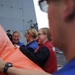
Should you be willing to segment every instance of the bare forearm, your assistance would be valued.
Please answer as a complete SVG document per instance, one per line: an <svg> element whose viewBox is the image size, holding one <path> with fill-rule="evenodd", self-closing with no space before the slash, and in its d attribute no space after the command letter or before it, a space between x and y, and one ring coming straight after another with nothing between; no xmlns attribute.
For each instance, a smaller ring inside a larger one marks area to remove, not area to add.
<svg viewBox="0 0 75 75"><path fill-rule="evenodd" d="M6 71L7 74L12 75L52 75L50 74L49 74L43 71L37 71L31 70L27 70L16 68L12 66L10 67L8 67ZM4 64L6 64L1 58L0 60L0 72L4 72L4 69L6 65Z"/></svg>
<svg viewBox="0 0 75 75"><path fill-rule="evenodd" d="M52 75L50 74L49 74L45 72L38 71L30 70L18 69L19 68L10 67L8 70L8 74L13 75Z"/></svg>

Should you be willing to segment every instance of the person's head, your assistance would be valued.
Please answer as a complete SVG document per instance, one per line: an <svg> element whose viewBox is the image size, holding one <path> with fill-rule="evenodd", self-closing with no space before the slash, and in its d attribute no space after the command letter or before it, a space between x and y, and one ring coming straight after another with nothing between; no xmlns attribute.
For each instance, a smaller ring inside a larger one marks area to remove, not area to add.
<svg viewBox="0 0 75 75"><path fill-rule="evenodd" d="M7 30L7 34L10 34L10 30Z"/></svg>
<svg viewBox="0 0 75 75"><path fill-rule="evenodd" d="M75 39L75 32L74 34L75 30L75 0L40 0L39 2L41 3L38 3L42 6L44 4L41 5L41 4L43 1L45 5L46 1L47 1L48 7L48 16L50 28L51 36L52 36L52 40L53 44L57 47L59 47L59 48L64 50L65 46L68 47L66 46L70 44L68 43L72 43Z"/></svg>
<svg viewBox="0 0 75 75"><path fill-rule="evenodd" d="M31 42L31 41L35 40L38 34L37 30L33 28L32 28L28 30L27 31L25 35L27 42Z"/></svg>
<svg viewBox="0 0 75 75"><path fill-rule="evenodd" d="M19 41L20 37L20 33L18 31L14 31L12 35L12 42L13 40L14 44L17 44Z"/></svg>
<svg viewBox="0 0 75 75"><path fill-rule="evenodd" d="M38 35L38 40L39 38L38 42L41 42L39 43L43 44L48 41L51 41L51 36L49 28L41 28L40 30L39 28Z"/></svg>

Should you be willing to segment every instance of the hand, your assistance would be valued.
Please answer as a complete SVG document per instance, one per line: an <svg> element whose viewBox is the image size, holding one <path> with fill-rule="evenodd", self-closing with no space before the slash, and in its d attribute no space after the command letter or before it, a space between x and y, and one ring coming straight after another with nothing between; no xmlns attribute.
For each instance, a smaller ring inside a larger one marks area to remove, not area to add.
<svg viewBox="0 0 75 75"><path fill-rule="evenodd" d="M5 63L0 57L0 72L3 72L3 69L5 65Z"/></svg>
<svg viewBox="0 0 75 75"><path fill-rule="evenodd" d="M20 48L20 46L16 44L14 44L15 49Z"/></svg>

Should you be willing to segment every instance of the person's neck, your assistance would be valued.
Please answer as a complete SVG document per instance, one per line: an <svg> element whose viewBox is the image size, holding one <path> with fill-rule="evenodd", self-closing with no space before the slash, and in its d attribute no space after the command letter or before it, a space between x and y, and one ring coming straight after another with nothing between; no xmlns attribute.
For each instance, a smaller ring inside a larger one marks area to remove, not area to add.
<svg viewBox="0 0 75 75"><path fill-rule="evenodd" d="M31 38L30 40L29 38L29 43L35 40Z"/></svg>
<svg viewBox="0 0 75 75"><path fill-rule="evenodd" d="M75 59L75 43L71 41L71 43L70 41L65 49L67 49L63 51L66 57L67 61L69 61L73 59L74 57Z"/></svg>
<svg viewBox="0 0 75 75"><path fill-rule="evenodd" d="M41 43L44 44L48 41L50 40L46 39Z"/></svg>

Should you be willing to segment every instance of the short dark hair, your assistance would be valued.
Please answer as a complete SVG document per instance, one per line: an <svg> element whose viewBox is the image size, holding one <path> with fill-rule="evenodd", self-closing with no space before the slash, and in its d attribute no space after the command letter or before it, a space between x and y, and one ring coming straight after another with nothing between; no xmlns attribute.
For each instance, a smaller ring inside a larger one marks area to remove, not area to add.
<svg viewBox="0 0 75 75"><path fill-rule="evenodd" d="M10 32L10 30L7 30L7 32Z"/></svg>

